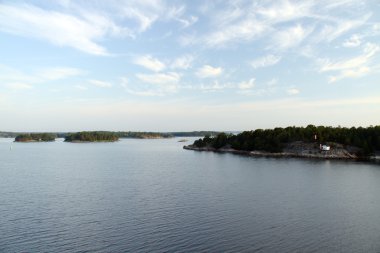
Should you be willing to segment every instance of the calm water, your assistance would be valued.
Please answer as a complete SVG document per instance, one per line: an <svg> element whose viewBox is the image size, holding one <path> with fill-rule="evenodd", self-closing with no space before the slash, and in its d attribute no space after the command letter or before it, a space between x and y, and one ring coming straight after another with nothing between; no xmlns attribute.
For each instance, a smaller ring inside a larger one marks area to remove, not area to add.
<svg viewBox="0 0 380 253"><path fill-rule="evenodd" d="M362 163L334 161L253 158L226 154L204 153L183 150L177 139L161 140L122 140L116 143L72 144L59 141L52 143L14 143L10 151L11 139L0 139L0 252L230 252L380 252L380 166Z"/></svg>

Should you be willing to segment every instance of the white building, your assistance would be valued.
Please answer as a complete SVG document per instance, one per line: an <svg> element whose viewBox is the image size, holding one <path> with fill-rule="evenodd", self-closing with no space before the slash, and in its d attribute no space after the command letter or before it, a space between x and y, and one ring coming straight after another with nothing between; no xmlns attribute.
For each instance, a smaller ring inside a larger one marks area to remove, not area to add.
<svg viewBox="0 0 380 253"><path fill-rule="evenodd" d="M324 145L320 144L320 150L325 151L330 151L330 146L326 145Z"/></svg>

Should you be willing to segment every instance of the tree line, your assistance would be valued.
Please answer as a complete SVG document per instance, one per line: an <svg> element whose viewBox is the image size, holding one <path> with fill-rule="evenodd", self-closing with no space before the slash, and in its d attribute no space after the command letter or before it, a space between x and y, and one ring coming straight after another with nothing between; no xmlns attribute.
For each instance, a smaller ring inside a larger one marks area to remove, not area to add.
<svg viewBox="0 0 380 253"><path fill-rule="evenodd" d="M20 134L15 137L15 141L18 142L29 142L33 141L40 142L46 142L55 141L56 135L51 133L32 133L28 134Z"/></svg>
<svg viewBox="0 0 380 253"><path fill-rule="evenodd" d="M237 150L251 151L256 150L271 152L281 152L286 145L288 143L296 141L324 143L337 143L350 146L354 146L360 148L362 153L366 155L372 154L376 150L380 150L380 126L371 126L366 128L360 127L357 128L353 127L349 128L341 127L330 127L309 125L306 127L292 127L268 129L259 129L252 131L245 131L236 135L223 133L219 133L218 135L212 137L208 135L201 139L195 141L193 145L197 147L212 147L216 149L227 146Z"/></svg>
<svg viewBox="0 0 380 253"><path fill-rule="evenodd" d="M173 135L169 133L151 132L133 132L130 131L126 132L116 132L114 133L120 137L118 138L133 138L142 139L159 138L169 138L174 137Z"/></svg>
<svg viewBox="0 0 380 253"><path fill-rule="evenodd" d="M107 142L111 141L111 142L119 140L119 138L117 134L113 132L101 131L85 131L83 132L79 132L70 134L65 137L65 141L68 142L98 142L107 141Z"/></svg>

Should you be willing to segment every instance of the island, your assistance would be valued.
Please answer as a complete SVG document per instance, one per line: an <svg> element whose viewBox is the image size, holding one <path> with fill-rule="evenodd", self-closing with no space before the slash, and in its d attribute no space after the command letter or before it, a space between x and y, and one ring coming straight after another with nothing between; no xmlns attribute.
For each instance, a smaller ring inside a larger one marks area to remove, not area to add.
<svg viewBox="0 0 380 253"><path fill-rule="evenodd" d="M15 137L15 142L50 142L55 141L56 135L51 133L27 133L23 134L20 134Z"/></svg>
<svg viewBox="0 0 380 253"><path fill-rule="evenodd" d="M209 135L209 136L213 136L218 134L221 132L211 131L192 131L188 132L170 132L166 133L169 134L175 137L203 137Z"/></svg>
<svg viewBox="0 0 380 253"><path fill-rule="evenodd" d="M115 132L115 133L119 138L123 138L142 139L157 139L170 138L174 137L173 135L169 133L151 132L135 132L129 131L127 132Z"/></svg>
<svg viewBox="0 0 380 253"><path fill-rule="evenodd" d="M254 156L277 157L298 157L313 158L336 159L369 159L372 157L377 157L380 149L380 126L371 126L366 128L360 127L356 128L330 127L309 125L306 127L292 127L268 129L259 129L252 131L245 131L235 135L233 134L220 133L214 136L209 136L196 140L193 144L182 147L185 149L199 151L225 152L239 154Z"/></svg>
<svg viewBox="0 0 380 253"><path fill-rule="evenodd" d="M113 132L101 131L85 131L83 132L79 132L70 134L66 136L64 141L67 142L74 142L78 143L85 142L114 142L119 140L119 139L118 135Z"/></svg>

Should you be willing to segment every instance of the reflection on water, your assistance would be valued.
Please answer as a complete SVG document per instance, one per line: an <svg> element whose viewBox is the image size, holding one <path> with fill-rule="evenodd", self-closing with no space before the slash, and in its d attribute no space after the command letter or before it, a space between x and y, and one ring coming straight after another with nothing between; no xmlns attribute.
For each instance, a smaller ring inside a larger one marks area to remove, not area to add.
<svg viewBox="0 0 380 253"><path fill-rule="evenodd" d="M320 160L259 158L183 150L177 139L157 140L124 140L114 143L96 143L76 144L59 141L52 143L12 143L12 139L0 139L0 252L153 252L196 252L200 251L215 252L233 251L238 252L380 252L380 166L372 164L355 162Z"/></svg>

